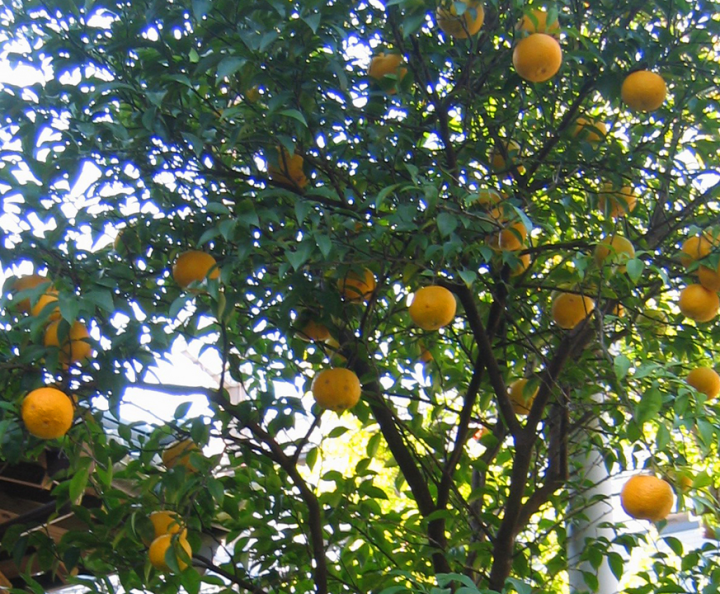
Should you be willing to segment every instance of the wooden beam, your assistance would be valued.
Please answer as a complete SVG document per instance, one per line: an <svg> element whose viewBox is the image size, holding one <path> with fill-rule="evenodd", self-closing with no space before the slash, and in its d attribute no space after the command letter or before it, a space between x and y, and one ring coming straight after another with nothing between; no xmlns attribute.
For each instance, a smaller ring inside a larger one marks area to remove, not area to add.
<svg viewBox="0 0 720 594"><path fill-rule="evenodd" d="M13 518L31 511L43 505L43 503L18 497L13 497L1 492L0 493L0 516L3 522Z"/></svg>

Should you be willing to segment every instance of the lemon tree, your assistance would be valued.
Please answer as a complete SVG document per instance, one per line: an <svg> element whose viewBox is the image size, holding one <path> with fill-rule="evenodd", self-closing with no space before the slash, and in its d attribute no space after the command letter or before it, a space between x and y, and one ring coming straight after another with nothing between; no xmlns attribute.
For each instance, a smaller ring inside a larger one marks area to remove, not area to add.
<svg viewBox="0 0 720 594"><path fill-rule="evenodd" d="M571 569L582 563L588 592L598 587L594 568L606 561L618 579L630 579L626 553L660 537L683 562L658 548L649 570L633 578L633 591L703 591L720 569L714 540L701 555L654 531L626 534L619 510L612 537L589 542L578 560L567 555L568 530L590 500L576 461L599 451L609 473L656 477L675 489L672 510L698 513L711 534L718 524L718 448L720 428L715 392L686 379L697 368L714 369L718 339L718 85L718 2L674 3L668 0L540 3L394 0L352 3L305 0L122 2L103 0L15 0L0 10L0 54L12 71L0 88L0 191L2 198L0 261L7 276L0 301L0 461L11 466L59 449L68 460L51 495L72 508L87 526L56 539L32 523L9 526L2 539L2 552L15 561L35 552L39 570L51 574L62 566L90 588L102 591L97 579L116 574L125 589L197 593L203 584L229 592L566 592ZM195 344L222 369L215 386L155 383L151 370L183 341ZM74 403L69 431L38 432L23 422L24 397L40 388L60 389ZM178 397L176 415L164 420L149 396L145 404L152 431L142 434L120 414L127 389L149 387ZM335 366L354 382L348 396L310 390L315 376ZM409 306L433 292L443 295L441 321L415 324ZM148 550L155 534L150 515L159 511L176 513L184 530ZM190 417L184 395L204 394L210 411ZM174 444L184 444L180 463L163 463ZM36 577L20 572L21 588L42 589ZM86 510L76 504L89 492L102 504ZM611 238L624 238L630 247L618 249Z"/></svg>

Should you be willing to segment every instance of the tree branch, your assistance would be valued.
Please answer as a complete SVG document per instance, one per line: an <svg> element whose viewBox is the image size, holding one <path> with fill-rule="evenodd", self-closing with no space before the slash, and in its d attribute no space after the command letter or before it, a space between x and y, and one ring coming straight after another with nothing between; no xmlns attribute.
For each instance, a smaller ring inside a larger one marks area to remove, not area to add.
<svg viewBox="0 0 720 594"><path fill-rule="evenodd" d="M503 519L497 533L493 553L493 565L490 575L489 588L502 591L505 581L511 570L514 544L517 533L522 526L519 522L525 488L532 457L532 452L536 439L536 429L549 398L551 390L570 355L580 353L595 334L595 329L588 318L565 336L558 347L554 357L542 375L541 384L528 416L525 428L514 436L515 446L515 455L511 475L509 494L505 506Z"/></svg>
<svg viewBox="0 0 720 594"><path fill-rule="evenodd" d="M554 406L555 410L549 419L549 433L548 462L543 485L535 490L522 508L518 517L518 525L523 527L548 499L551 495L563 485L568 475L568 450L567 445L569 422L568 399L564 392L564 398Z"/></svg>
<svg viewBox="0 0 720 594"><path fill-rule="evenodd" d="M520 432L521 427L513 411L508 395L502 372L492 349L491 336L478 316L468 316L468 321L479 349L479 356L483 361L488 372L491 384L495 392L500 410L504 420L513 435ZM468 287L463 284L451 283L444 281L438 281L440 285L444 286L456 294L467 312L475 309L474 296ZM499 323L500 315L491 309L492 318L488 321L492 328L496 328Z"/></svg>
<svg viewBox="0 0 720 594"><path fill-rule="evenodd" d="M436 508L440 510L447 506L455 469L460 458L469 434L469 424L472 417L472 410L476 402L483 373L485 369L485 358L479 353L476 359L472 376L463 402L452 452L448 458L443 471L443 476L438 491ZM468 322L477 340L477 333L484 327L476 306L474 296L466 284L452 284L440 280L439 284L454 292L458 296L465 311ZM504 283L501 283L502 291L494 301L488 316L487 327L488 338L492 340L502 317L507 291Z"/></svg>
<svg viewBox="0 0 720 594"><path fill-rule="evenodd" d="M200 562L209 570L231 581L252 594L266 594L266 590L254 585L253 583L243 579L217 566L209 559L200 555L193 555L193 559Z"/></svg>
<svg viewBox="0 0 720 594"><path fill-rule="evenodd" d="M247 427L255 437L269 448L279 466L286 472L300 492L302 498L308 510L308 518L312 553L315 561L314 576L317 594L328 594L328 573L323 532L322 510L316 496L299 473L292 459L286 455L282 448L275 439L255 423L246 423Z"/></svg>
<svg viewBox="0 0 720 594"><path fill-rule="evenodd" d="M405 442L395 423L394 416L383 399L383 389L377 380L373 379L363 385L364 391L372 395L369 404L374 417L377 421L384 438L404 477L410 488L421 514L426 517L435 511L435 505L425 477L420 471L411 452L410 448ZM428 537L432 547L439 550L432 555L434 568L436 573L451 573L451 568L443 552L447 547L447 542L444 531L438 530L438 525L431 522L428 529ZM361 377L374 376L374 373L366 361L359 357L349 357L349 361L353 361L354 371Z"/></svg>

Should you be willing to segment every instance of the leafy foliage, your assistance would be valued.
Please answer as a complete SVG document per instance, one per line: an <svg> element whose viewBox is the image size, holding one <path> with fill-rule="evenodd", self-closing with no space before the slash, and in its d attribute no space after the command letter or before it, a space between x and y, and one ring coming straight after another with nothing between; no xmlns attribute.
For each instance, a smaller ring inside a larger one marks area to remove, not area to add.
<svg viewBox="0 0 720 594"><path fill-rule="evenodd" d="M138 2L16 0L0 16L4 57L42 72L42 81L25 86L5 82L0 97L4 144L0 155L5 234L0 259L5 268L27 262L53 280L64 320L92 322L96 355L90 363L65 369L41 338L49 313L22 315L5 289L2 300L0 458L11 463L36 458L47 446L25 433L17 414L24 393L44 383L57 383L79 397L77 423L61 443L70 467L53 492L59 506L68 503L89 529L69 532L57 544L39 532L8 531L2 545L21 557L31 541L47 569L59 561L100 577L117 572L124 588L197 592L202 582L253 592L459 592L560 590L567 584L567 522L584 508L587 483L577 462L596 447L611 474L642 466L673 481L679 471L693 471L693 491L679 501L716 523L715 464L720 427L717 407L683 382L690 368L713 361L718 322L693 323L677 312L677 290L694 279L677 258L682 241L717 222L718 68L716 2L558 2L547 14L562 26L563 67L547 84L524 83L511 66L517 23L531 9L518 0L486 3L483 29L469 40L451 40L434 25L436 3L425 0L347 3L306 0ZM218 389L152 386L172 394L205 393L212 413L191 419L182 405L173 419L139 441L118 411L127 387L145 385L148 372L180 338L201 342L224 362ZM142 542L151 536L150 511L173 508L185 519L195 555L210 535L223 539L225 552L202 578L194 568L164 576L150 568ZM308 392L311 379L331 359L357 373L365 389L347 434L305 398L277 391L284 381ZM716 545L676 570L660 552L630 592L705 586L718 571ZM453 324L438 332L423 332L411 325L406 304L414 289L438 283L454 291L460 306ZM652 113L630 112L619 99L624 75L642 67L661 73L670 90L663 107ZM185 291L172 281L171 268L179 253L202 249L217 259L221 277ZM563 291L593 297L595 312L571 331L553 325L550 303ZM596 569L606 557L615 575L622 576L625 562L613 547L638 548L645 537L621 534L589 543L582 559ZM221 438L223 455L190 454L190 466L161 467L158 456L170 436L203 445ZM594 244L616 233L631 239L637 253L624 270L596 265ZM371 269L378 286L366 302L342 300L337 281ZM524 376L539 390L528 417L515 417L505 387ZM368 79L369 57L376 52L401 53L408 73ZM600 199L630 185L639 201L626 217L613 218ZM328 328L340 347L300 340L300 321L308 317ZM574 134L579 115L607 124L608 135L595 143ZM477 200L489 188L505 194L499 216ZM504 231L521 249L495 249L504 219L525 225ZM89 484L103 504L91 510L76 504ZM342 452L344 438L350 466L318 470ZM513 275L523 254L532 257L527 271ZM302 156L302 172L289 169L289 155ZM505 163L498 172L491 164L494 149ZM717 252L702 263L717 267Z"/></svg>

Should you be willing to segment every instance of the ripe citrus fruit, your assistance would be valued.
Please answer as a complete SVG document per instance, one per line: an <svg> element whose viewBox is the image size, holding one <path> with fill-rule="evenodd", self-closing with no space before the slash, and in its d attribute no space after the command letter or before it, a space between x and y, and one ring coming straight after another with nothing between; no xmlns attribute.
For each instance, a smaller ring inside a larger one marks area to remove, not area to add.
<svg viewBox="0 0 720 594"><path fill-rule="evenodd" d="M176 283L182 288L186 288L193 282L203 283L207 278L216 279L221 275L215 258L209 254L198 250L190 250L179 255L173 266L172 275Z"/></svg>
<svg viewBox="0 0 720 594"><path fill-rule="evenodd" d="M462 15L459 15L456 7L456 2L452 2L450 9L438 7L436 11L436 17L438 26L443 32L452 37L458 39L465 39L478 33L482 26L484 21L484 9L479 0L461 0L465 6L465 10Z"/></svg>
<svg viewBox="0 0 720 594"><path fill-rule="evenodd" d="M320 407L338 412L354 407L360 399L362 390L360 382L356 374L349 369L341 368L330 368L322 371L316 375L312 383L311 391L316 402Z"/></svg>
<svg viewBox="0 0 720 594"><path fill-rule="evenodd" d="M290 155L286 149L283 147L278 149L278 161L277 165L268 164L268 177L273 181L281 185L292 188L303 188L308 184L308 180L305 175L303 166L304 160L302 156L297 154Z"/></svg>
<svg viewBox="0 0 720 594"><path fill-rule="evenodd" d="M524 273L529 267L531 263L531 259L530 254L524 254L519 257L519 262L511 268L510 276L518 276Z"/></svg>
<svg viewBox="0 0 720 594"><path fill-rule="evenodd" d="M693 262L703 259L710 254L713 244L705 232L701 235L692 236L685 240L681 248L680 261L686 269L691 266Z"/></svg>
<svg viewBox="0 0 720 594"><path fill-rule="evenodd" d="M528 231L525 225L522 221L517 221L505 227L499 234L498 241L498 245L501 250L516 251L522 249L527 238Z"/></svg>
<svg viewBox="0 0 720 594"><path fill-rule="evenodd" d="M187 567L187 563L177 554L178 546L184 550L188 557L192 557L192 549L186 538L182 535L176 536L172 534L165 534L156 538L149 547L148 553L151 564L157 569L163 571L169 571L170 569L166 561L166 553L172 546L174 548L179 569L183 570Z"/></svg>
<svg viewBox="0 0 720 594"><path fill-rule="evenodd" d="M606 183L599 194L598 206L602 212L614 219L625 215L635 209L637 203L637 199L631 186L625 186L620 189L614 188L612 184Z"/></svg>
<svg viewBox="0 0 720 594"><path fill-rule="evenodd" d="M595 308L595 304L594 300L587 296L573 293L561 293L552 301L552 316L554 321L560 328L567 329L572 329L588 317Z"/></svg>
<svg viewBox="0 0 720 594"><path fill-rule="evenodd" d="M387 54L382 52L375 55L371 60L368 72L368 77L377 81L381 81L387 75L394 75L397 83L401 81L407 73L407 68L400 65L404 62L402 54L390 53ZM394 94L396 90L395 86L387 90L390 94Z"/></svg>
<svg viewBox="0 0 720 594"><path fill-rule="evenodd" d="M518 42L513 52L513 64L517 72L522 78L531 82L545 82L554 76L559 70L562 64L562 51L559 44L555 38L544 33L533 33Z"/></svg>
<svg viewBox="0 0 720 594"><path fill-rule="evenodd" d="M469 201L471 203L475 203L482 207L487 208L495 207L497 205L506 197L496 190L491 188L480 189L474 196L472 196Z"/></svg>
<svg viewBox="0 0 720 594"><path fill-rule="evenodd" d="M653 111L659 108L663 103L665 99L667 91L665 82L661 76L655 73L644 70L640 70L632 73L626 77L622 84L621 93L622 101L632 109L638 111Z"/></svg>
<svg viewBox="0 0 720 594"><path fill-rule="evenodd" d="M58 291L52 287L48 287L45 293L38 298L34 305L32 305L30 311L31 315L36 317L41 315L45 311L47 306L49 312L48 316L48 320L58 320L61 316L59 308L57 305L58 297ZM52 304L56 305L53 307L48 307Z"/></svg>
<svg viewBox="0 0 720 594"><path fill-rule="evenodd" d="M477 204L485 210L489 219L494 223L499 224L506 222L507 218L506 213L506 209L503 201L507 199L507 195L503 192L498 192L496 189L481 189L470 201L471 204ZM497 157L502 160L502 156L498 154ZM497 158L494 154L493 158ZM507 209L509 213L511 209Z"/></svg>
<svg viewBox="0 0 720 594"><path fill-rule="evenodd" d="M502 201L506 199L507 195L491 188L480 190L470 201L471 204L477 204L485 209L489 218L496 223L501 223L505 221L505 210L503 207Z"/></svg>
<svg viewBox="0 0 720 594"><path fill-rule="evenodd" d="M505 210L501 205L488 209L487 214L488 218L494 223L499 225L506 222L507 218L505 214Z"/></svg>
<svg viewBox="0 0 720 594"><path fill-rule="evenodd" d="M607 128L605 123L594 119L583 117L578 117L575 123L575 127L573 133L573 137L595 144L601 142L607 135Z"/></svg>
<svg viewBox="0 0 720 594"><path fill-rule="evenodd" d="M530 409L539 390L539 386L534 389L534 391L526 390L526 386L529 380L523 378L515 381L510 385L508 391L511 404L516 415L521 416L525 416L529 414Z"/></svg>
<svg viewBox="0 0 720 594"><path fill-rule="evenodd" d="M628 515L636 519L643 519L657 522L667 518L672 508L674 497L670 484L663 480L649 475L635 475L626 482L621 491L621 503L623 508Z"/></svg>
<svg viewBox="0 0 720 594"><path fill-rule="evenodd" d="M89 341L90 336L86 326L82 322L76 321L71 325L61 345L58 336L58 331L61 321L57 320L50 323L45 330L44 339L44 345L47 347L55 347L60 349L58 356L60 363L67 366L68 365L82 362L91 357L92 351L92 347Z"/></svg>
<svg viewBox="0 0 720 594"><path fill-rule="evenodd" d="M183 528L180 518L177 513L172 511L162 510L153 512L150 514L149 518L154 528L155 538L168 534L174 534L183 532L183 537L187 532L187 530Z"/></svg>
<svg viewBox="0 0 720 594"><path fill-rule="evenodd" d="M623 272L626 270L626 263L635 257L635 250L631 242L627 238L617 235L604 239L595 246L594 257L597 264L601 267L605 265L619 265L618 271Z"/></svg>
<svg viewBox="0 0 720 594"><path fill-rule="evenodd" d="M49 279L43 276L35 274L17 278L12 285L12 292L15 293L26 290L33 289L45 283L50 283ZM29 313L31 309L30 301L28 297L19 301L16 306L18 310L24 313Z"/></svg>
<svg viewBox="0 0 720 594"><path fill-rule="evenodd" d="M31 391L23 401L21 409L21 417L29 432L36 437L43 439L53 439L61 437L67 433L73 422L73 404L70 398L63 392L57 389L49 387L45 387Z"/></svg>
<svg viewBox="0 0 720 594"><path fill-rule="evenodd" d="M490 156L490 163L493 170L499 172L507 170L510 166L506 161L501 151L498 147L495 147ZM511 140L505 143L505 147L510 163L515 165L520 155L520 147L518 143L513 140ZM518 172L522 174L525 170L522 165L516 165Z"/></svg>
<svg viewBox="0 0 720 594"><path fill-rule="evenodd" d="M420 289L416 292L409 308L410 315L414 323L421 328L428 331L433 331L445 326L453 321L456 311L456 303L454 295L448 289L438 286L428 286Z"/></svg>
<svg viewBox="0 0 720 594"><path fill-rule="evenodd" d="M531 34L536 33L545 33L551 35L557 35L560 31L560 26L559 22L556 18L548 24L548 14L545 10L537 9L532 9L529 13L525 14L521 20L516 26L516 30Z"/></svg>
<svg viewBox="0 0 720 594"><path fill-rule="evenodd" d="M430 363L435 359L431 352L427 348L423 342L419 341L420 354L419 359L422 363L426 364Z"/></svg>
<svg viewBox="0 0 720 594"><path fill-rule="evenodd" d="M689 492L692 488L694 483L694 479L689 471L684 471L676 474L674 483L676 491L678 491L683 494Z"/></svg>
<svg viewBox="0 0 720 594"><path fill-rule="evenodd" d="M324 341L330 338L330 332L327 327L322 324L320 324L311 319L309 319L296 334L297 338L307 341Z"/></svg>
<svg viewBox="0 0 720 594"><path fill-rule="evenodd" d="M681 312L684 316L697 322L707 322L713 319L717 314L720 307L720 300L715 292L708 290L700 284L693 284L688 286L680 292L678 306Z"/></svg>
<svg viewBox="0 0 720 594"><path fill-rule="evenodd" d="M686 382L691 386L700 392L706 395L708 399L715 399L720 393L720 375L709 367L699 367L692 370L686 377Z"/></svg>
<svg viewBox="0 0 720 594"><path fill-rule="evenodd" d="M376 287L376 282L374 274L370 270L366 268L361 275L353 271L348 271L344 277L338 281L338 288L343 298L349 301L366 301L372 294Z"/></svg>
<svg viewBox="0 0 720 594"><path fill-rule="evenodd" d="M190 472L197 472L197 468L191 463L191 454L194 452L201 453L200 448L191 440L188 439L177 442L164 450L161 456L162 461L166 468L171 469L179 465L183 466Z"/></svg>
<svg viewBox="0 0 720 594"><path fill-rule="evenodd" d="M705 266L700 266L697 272L698 278L702 286L709 290L716 292L720 291L720 262L715 269Z"/></svg>

